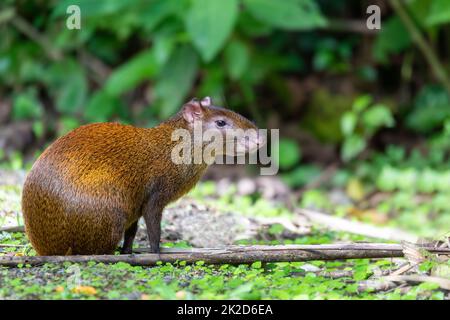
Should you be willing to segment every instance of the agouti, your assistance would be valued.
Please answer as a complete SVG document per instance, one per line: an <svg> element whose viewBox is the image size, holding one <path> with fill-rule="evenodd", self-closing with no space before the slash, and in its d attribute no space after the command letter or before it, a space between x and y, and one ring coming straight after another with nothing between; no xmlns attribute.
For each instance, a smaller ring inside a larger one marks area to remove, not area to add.
<svg viewBox="0 0 450 320"><path fill-rule="evenodd" d="M257 129L254 124L237 113L212 105L210 97L200 100L194 99L184 105L178 113L168 120L153 128L142 128L114 123L100 123L81 126L52 143L36 161L26 179L23 190L22 205L26 232L34 248L39 255L112 254L124 235L124 241L121 253L131 253L139 219L142 215L145 221L151 252L159 253L162 211L167 204L179 198L190 190L198 181L208 166L206 162L176 164L171 157L172 151L177 142L172 140L172 133L177 129L185 129L192 133L195 126L199 125L205 130L213 128L225 136L228 129ZM246 152L257 150L262 142L261 137L257 134L253 140L237 141ZM205 144L203 140L193 139L193 144Z"/></svg>

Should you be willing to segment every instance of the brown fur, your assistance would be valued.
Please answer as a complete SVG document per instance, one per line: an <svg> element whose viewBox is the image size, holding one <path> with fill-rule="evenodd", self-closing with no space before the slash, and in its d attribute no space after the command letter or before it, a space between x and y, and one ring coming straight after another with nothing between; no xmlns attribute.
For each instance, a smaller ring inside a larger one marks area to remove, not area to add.
<svg viewBox="0 0 450 320"><path fill-rule="evenodd" d="M193 165L176 165L171 160L171 150L175 143L171 141L172 130L179 128L189 128L180 111L177 115L156 127L148 129L113 123L104 123L92 124L80 127L60 138L44 151L34 165L26 180L23 191L22 205L27 235L36 251L40 255L89 254L111 254L125 233L124 252L129 254L136 232L138 219L144 215L151 249L155 252L159 252L161 214L164 207L189 191L198 181L207 167L206 164ZM205 107L204 122L219 114L232 120L237 128L255 128L248 120L237 114L225 109L213 107Z"/></svg>

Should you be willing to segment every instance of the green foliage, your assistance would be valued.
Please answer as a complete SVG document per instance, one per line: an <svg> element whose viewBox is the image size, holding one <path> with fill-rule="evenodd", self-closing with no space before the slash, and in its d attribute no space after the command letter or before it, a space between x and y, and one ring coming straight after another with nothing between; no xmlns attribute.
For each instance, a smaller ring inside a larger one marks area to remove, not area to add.
<svg viewBox="0 0 450 320"><path fill-rule="evenodd" d="M343 114L341 120L341 130L344 137L344 142L341 151L341 156L344 161L348 161L354 158L366 148L368 139L370 139L379 128L387 127L391 127L395 124L394 119L390 110L387 106L380 104L371 105L371 97L366 95L357 98L353 104L351 111L348 111Z"/></svg>
<svg viewBox="0 0 450 320"><path fill-rule="evenodd" d="M431 26L435 25L444 24L450 22L450 4L448 1L444 0L433 0L431 4L429 12L425 20L427 24Z"/></svg>
<svg viewBox="0 0 450 320"><path fill-rule="evenodd" d="M299 147L296 141L282 138L279 142L279 155L277 161L281 169L290 169L298 163L301 157L301 152Z"/></svg>
<svg viewBox="0 0 450 320"><path fill-rule="evenodd" d="M389 55L393 54L397 54L408 48L412 45L411 37L405 28L399 17L395 16L387 20L384 24L379 36L377 37L374 48L374 55L376 59L382 62L388 62Z"/></svg>
<svg viewBox="0 0 450 320"><path fill-rule="evenodd" d="M36 119L42 116L42 112L43 110L39 100L38 101L37 94L35 88L30 88L30 89L18 94L14 98L12 116L14 120Z"/></svg>
<svg viewBox="0 0 450 320"><path fill-rule="evenodd" d="M444 124L445 120L450 119L450 98L447 92L439 86L425 86L418 94L415 99L413 109L406 119L406 122L409 127L420 132L427 133L431 132L432 130L440 127Z"/></svg>

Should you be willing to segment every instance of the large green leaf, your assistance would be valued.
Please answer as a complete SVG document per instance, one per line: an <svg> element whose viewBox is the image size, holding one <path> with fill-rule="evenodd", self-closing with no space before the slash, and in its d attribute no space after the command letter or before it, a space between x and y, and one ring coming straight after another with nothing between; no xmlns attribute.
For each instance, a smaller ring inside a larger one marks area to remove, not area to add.
<svg viewBox="0 0 450 320"><path fill-rule="evenodd" d="M391 18L384 22L381 30L379 34L376 39L373 52L376 59L381 62L387 62L388 55L398 53L409 47L412 43L411 38L408 32L399 18L395 16Z"/></svg>
<svg viewBox="0 0 450 320"><path fill-rule="evenodd" d="M148 79L156 74L159 69L159 63L154 50L148 49L136 55L112 73L105 84L105 89L108 94L112 96L117 96L133 88L142 82L143 80Z"/></svg>
<svg viewBox="0 0 450 320"><path fill-rule="evenodd" d="M284 0L280 1L268 0L244 0L244 3L249 12L256 18L268 24L279 28L291 30L305 30L320 27L325 25L326 21L319 8L315 2L310 0Z"/></svg>
<svg viewBox="0 0 450 320"><path fill-rule="evenodd" d="M162 117L166 118L172 114L180 107L184 99L191 88L198 70L198 58L196 53L192 47L188 45L187 45L175 50L170 58L162 70L154 88L154 92L160 108L159 112Z"/></svg>
<svg viewBox="0 0 450 320"><path fill-rule="evenodd" d="M195 46L201 55L204 61L208 62L212 60L222 48L234 27L238 12L238 4L237 0L192 0L191 6L186 15L185 21L187 30Z"/></svg>
<svg viewBox="0 0 450 320"><path fill-rule="evenodd" d="M425 20L428 25L435 25L442 24L450 22L450 1L448 0L433 0L431 4L430 11L428 15Z"/></svg>

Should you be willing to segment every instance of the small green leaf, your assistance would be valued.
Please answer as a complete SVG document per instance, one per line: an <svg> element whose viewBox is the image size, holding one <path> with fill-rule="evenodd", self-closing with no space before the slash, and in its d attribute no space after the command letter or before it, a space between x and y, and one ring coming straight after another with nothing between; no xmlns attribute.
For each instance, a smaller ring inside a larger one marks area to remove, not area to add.
<svg viewBox="0 0 450 320"><path fill-rule="evenodd" d="M348 161L356 157L359 153L363 151L366 146L366 142L361 136L354 134L345 140L341 150L341 154L342 158L344 161Z"/></svg>
<svg viewBox="0 0 450 320"><path fill-rule="evenodd" d="M389 108L380 104L378 104L366 110L362 117L363 123L366 127L372 130L372 131L381 127L392 127L395 123L394 119L391 112Z"/></svg>
<svg viewBox="0 0 450 320"><path fill-rule="evenodd" d="M363 111L370 105L372 101L372 97L369 95L364 95L360 96L353 102L352 109L353 110L357 113L361 113Z"/></svg>
<svg viewBox="0 0 450 320"><path fill-rule="evenodd" d="M357 119L356 115L352 112L347 112L342 116L341 121L341 127L342 133L346 136L350 136L354 132L356 125Z"/></svg>

